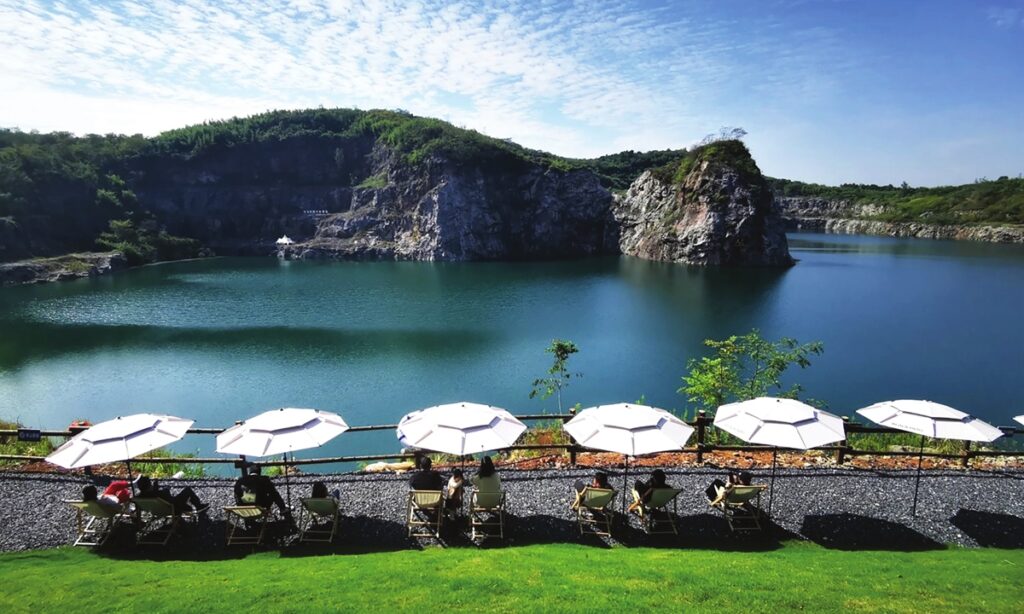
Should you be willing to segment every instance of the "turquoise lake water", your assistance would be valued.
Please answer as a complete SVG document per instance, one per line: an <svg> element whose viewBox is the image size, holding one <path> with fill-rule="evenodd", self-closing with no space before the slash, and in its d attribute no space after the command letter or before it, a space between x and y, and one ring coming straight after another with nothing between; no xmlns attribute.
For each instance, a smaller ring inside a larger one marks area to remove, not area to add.
<svg viewBox="0 0 1024 614"><path fill-rule="evenodd" d="M705 270L622 257L547 263L369 263L279 262L273 259L218 259L151 266L99 279L0 290L0 416L43 428L59 428L80 417L96 421L139 411L164 412L197 419L196 426L218 427L280 405L336 410L352 425L391 423L413 409L465 399L507 407L516 414L556 410L554 401L529 400L530 383L550 365L544 350L553 337L570 338L581 347L571 366L583 374L564 393L567 403L589 405L640 399L670 409L684 409L686 400L676 392L688 359L702 354L702 341L760 328L766 336L824 341L826 351L809 369L792 373L812 398L824 400L835 413L844 414L874 402L894 398L924 398L947 403L1004 426L1024 410L1024 246L808 234L790 235L797 266L784 271L751 269ZM314 455L389 452L399 448L391 432L345 434ZM196 436L179 443L177 449L212 454L213 438Z"/></svg>

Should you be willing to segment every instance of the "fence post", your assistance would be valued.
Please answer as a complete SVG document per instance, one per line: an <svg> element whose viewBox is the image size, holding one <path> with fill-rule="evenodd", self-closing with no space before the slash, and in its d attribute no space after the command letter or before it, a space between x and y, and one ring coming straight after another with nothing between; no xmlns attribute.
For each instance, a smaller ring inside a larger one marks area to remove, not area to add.
<svg viewBox="0 0 1024 614"><path fill-rule="evenodd" d="M836 463L839 465L843 464L845 458L845 454L848 444L845 438L839 442L839 446L836 455ZM849 416L843 416L842 419L844 423L844 434L847 432L846 429L850 421Z"/></svg>
<svg viewBox="0 0 1024 614"><path fill-rule="evenodd" d="M577 458L577 451L575 443L571 443L568 449L570 457L570 463L572 467L576 468ZM563 425L570 420L575 414L576 410L575 406L568 409L569 414L570 414L569 418L562 417Z"/></svg>
<svg viewBox="0 0 1024 614"><path fill-rule="evenodd" d="M971 442L968 440L964 442L964 447L963 456L961 461L963 468L969 468L969 464L971 456Z"/></svg>
<svg viewBox="0 0 1024 614"><path fill-rule="evenodd" d="M699 410L696 418L697 424L697 448L696 461L699 465L703 463L703 453L705 442L705 432L707 419L705 410Z"/></svg>

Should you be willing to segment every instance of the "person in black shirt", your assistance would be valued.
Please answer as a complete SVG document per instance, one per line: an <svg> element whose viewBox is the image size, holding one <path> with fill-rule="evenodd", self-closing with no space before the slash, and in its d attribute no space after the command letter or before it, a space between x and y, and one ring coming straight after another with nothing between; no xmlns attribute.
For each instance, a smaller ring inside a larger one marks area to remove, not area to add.
<svg viewBox="0 0 1024 614"><path fill-rule="evenodd" d="M419 466L420 470L413 474L410 479L410 487L415 490L442 491L444 488L444 480L439 472L432 470L432 463L429 457L424 456L421 460Z"/></svg>
<svg viewBox="0 0 1024 614"><path fill-rule="evenodd" d="M236 481L234 485L234 496L237 505L252 504L265 508L269 508L275 503L281 511L284 518L290 523L292 522L292 515L290 510L268 476L262 476L259 465L254 465L248 468L248 473ZM243 497L247 493L252 493L253 501L244 501Z"/></svg>
<svg viewBox="0 0 1024 614"><path fill-rule="evenodd" d="M158 498L172 504L175 514L181 514L189 511L204 512L210 507L200 500L191 487L186 486L176 495L172 495L169 489L159 487L158 483L145 476L141 476L135 481L139 491L136 498Z"/></svg>

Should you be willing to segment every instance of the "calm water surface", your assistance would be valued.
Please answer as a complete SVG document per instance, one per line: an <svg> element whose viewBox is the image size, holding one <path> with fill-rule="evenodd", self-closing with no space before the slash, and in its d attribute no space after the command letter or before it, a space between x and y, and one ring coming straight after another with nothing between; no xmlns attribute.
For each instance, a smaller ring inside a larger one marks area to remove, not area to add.
<svg viewBox="0 0 1024 614"><path fill-rule="evenodd" d="M676 393L687 360L702 353L701 341L760 328L766 336L824 341L826 351L810 369L794 374L812 396L842 415L876 401L893 398L924 398L945 402L1002 425L1024 410L1024 324L1024 246L800 234L791 236L791 247L800 264L788 270L703 270L626 258L550 263L475 263L471 264L278 262L272 259L221 259L152 266L101 279L0 290L0 416L42 427L59 428L78 417L100 420L137 411L165 412L197 419L197 426L223 426L263 410L283 406L312 407L337 411L351 424L390 423L412 409L455 400L472 400L506 407L517 413L556 409L553 401L528 400L529 384L550 365L543 350L555 336L574 340L581 348L572 365L584 375L567 389L566 401L587 405L645 398L648 403L682 410L686 400ZM344 435L322 451L326 455L396 450L392 433ZM189 437L177 449L212 453L212 437Z"/></svg>

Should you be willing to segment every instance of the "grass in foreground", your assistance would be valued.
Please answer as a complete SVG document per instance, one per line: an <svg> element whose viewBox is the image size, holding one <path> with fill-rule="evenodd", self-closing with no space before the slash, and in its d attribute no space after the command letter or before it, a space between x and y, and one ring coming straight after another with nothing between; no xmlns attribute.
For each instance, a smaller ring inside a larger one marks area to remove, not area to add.
<svg viewBox="0 0 1024 614"><path fill-rule="evenodd" d="M630 548L607 549L561 544L480 550L464 548L320 556L283 556L277 552L258 553L242 558L211 561L118 560L70 548L0 555L0 612L70 611L442 611L456 608L480 611L611 611L661 609L676 611L806 611L934 612L941 611L1012 612L1024 601L1024 550L952 549L912 553L829 550L806 543L790 543L775 551L755 552Z"/></svg>

